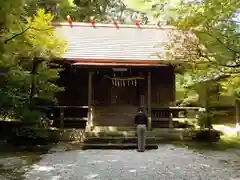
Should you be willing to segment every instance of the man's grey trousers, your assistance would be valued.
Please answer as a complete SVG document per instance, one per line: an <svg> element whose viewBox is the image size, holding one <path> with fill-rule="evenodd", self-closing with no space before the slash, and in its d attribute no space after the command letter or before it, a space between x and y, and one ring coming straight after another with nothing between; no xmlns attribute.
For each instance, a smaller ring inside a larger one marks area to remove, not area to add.
<svg viewBox="0 0 240 180"><path fill-rule="evenodd" d="M143 152L145 151L146 141L146 125L137 125L137 134L138 144L137 142L138 146L138 150L139 152Z"/></svg>

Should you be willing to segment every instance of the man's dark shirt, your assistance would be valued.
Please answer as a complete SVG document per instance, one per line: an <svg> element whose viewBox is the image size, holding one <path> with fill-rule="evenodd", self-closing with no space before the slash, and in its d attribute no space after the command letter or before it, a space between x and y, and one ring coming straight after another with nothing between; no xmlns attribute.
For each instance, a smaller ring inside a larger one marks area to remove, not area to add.
<svg viewBox="0 0 240 180"><path fill-rule="evenodd" d="M147 126L148 122L148 120L147 116L142 112L140 112L136 114L135 119L135 124L140 125L138 124L145 125Z"/></svg>

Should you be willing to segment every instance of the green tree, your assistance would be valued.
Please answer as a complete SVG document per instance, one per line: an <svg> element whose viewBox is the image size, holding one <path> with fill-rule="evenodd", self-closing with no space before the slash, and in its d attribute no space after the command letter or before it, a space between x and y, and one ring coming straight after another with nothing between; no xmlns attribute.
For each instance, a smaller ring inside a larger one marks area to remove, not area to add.
<svg viewBox="0 0 240 180"><path fill-rule="evenodd" d="M140 9L143 11L150 11L153 15L157 15L168 24L175 26L175 29L168 33L169 41L158 45L165 47L165 57L171 60L181 59L188 62L185 65L185 70L191 73L195 80L205 78L203 77L216 78L216 76L222 76L222 85L227 91L226 92L239 98L240 76L240 50L239 14L240 2L236 0L197 1L190 1L176 0L172 1L166 0L155 0L145 1L133 0L131 3L133 8Z"/></svg>
<svg viewBox="0 0 240 180"><path fill-rule="evenodd" d="M78 22L88 22L91 16L95 16L94 17L97 22L111 23L113 19L117 18L121 22L119 23L130 24L135 23L135 18L141 19L143 24L148 23L149 19L147 16L147 13L131 8L131 3L128 7L130 0L26 0L25 9L26 14L31 16L36 13L36 10L40 8L44 9L48 12L52 13L54 16L54 21L62 21L66 20L67 15L71 15L73 21Z"/></svg>
<svg viewBox="0 0 240 180"><path fill-rule="evenodd" d="M40 8L44 8L47 12L51 12L54 16L54 20L57 21L62 21L66 19L67 15L71 15L74 21L89 21L90 17L93 16L95 17L96 21L103 22L108 22L114 18L114 17L118 17L120 21L122 19L123 13L126 8L126 7L122 0L113 0L115 1L109 0L36 0L28 0L25 8L26 8L27 12L31 14L35 14L36 10Z"/></svg>
<svg viewBox="0 0 240 180"><path fill-rule="evenodd" d="M185 72L191 73L192 79L196 82L209 79L215 80L222 85L223 92L236 98L236 120L239 125L239 117L240 81L240 28L239 24L240 18L239 14L240 2L236 0L221 0L193 1L175 0L175 4L171 3L173 1L158 1L152 0L147 2L147 4L161 4L155 13L159 14L169 24L175 26L175 30L172 30L168 35L169 41L159 46L165 46L165 57L171 60L181 59L185 61ZM211 114L208 107L209 103L207 98L205 105L208 114ZM207 122L211 122L208 115ZM147 6L142 3L143 9ZM151 11L153 6L150 6Z"/></svg>
<svg viewBox="0 0 240 180"><path fill-rule="evenodd" d="M58 75L59 69L50 69L51 60L55 57L61 56L65 49L65 40L56 37L55 29L51 25L51 21L53 20L53 16L49 13L47 13L43 10L38 10L36 14L32 17L26 17L24 10L24 1L16 5L14 0L9 1L11 2L1 4L2 6L0 13L5 17L1 24L1 30L0 35L1 39L0 44L1 49L0 56L0 68L2 72L0 79L1 86L0 89L0 96L1 102L0 104L2 116L6 116L23 120L37 120L45 114L35 108L37 105L41 105L40 102L52 101L56 101L55 97L55 93L62 89L57 87L54 82Z"/></svg>
<svg viewBox="0 0 240 180"><path fill-rule="evenodd" d="M240 44L239 27L237 19L238 13L238 9L240 8L240 4L238 1L230 0L227 1L223 0L219 0L215 1L205 1L201 3L187 4L182 5L179 9L179 17L176 17L174 24L178 28L185 31L179 32L175 32L175 34L171 40L170 45L168 43L168 57L177 58L183 58L191 63L191 69L196 78L203 77L207 77L226 76L223 78L222 85L229 91L227 92L239 98L240 69L239 48ZM179 41L182 44L180 48L175 48L180 45Z"/></svg>
<svg viewBox="0 0 240 180"><path fill-rule="evenodd" d="M67 15L71 14L72 15L76 15L78 10L76 6L73 1L74 0L27 0L25 6L25 8L27 15L33 15L36 13L37 9L45 9L46 12L50 12L54 17L54 20L61 21L66 19Z"/></svg>
<svg viewBox="0 0 240 180"><path fill-rule="evenodd" d="M96 21L99 22L111 23L113 19L117 18L120 22L126 24L130 24L134 23L136 18L142 19L142 21L145 25L149 19L146 17L146 13L141 12L135 9L133 9L129 6L128 5L129 0L73 0L76 5L78 9L78 14L75 14L75 19L82 21L86 21L88 22L91 16L94 16Z"/></svg>
<svg viewBox="0 0 240 180"><path fill-rule="evenodd" d="M125 0L126 5L130 8L135 10L139 12L145 13L148 17L149 19L149 23L154 24L157 22L160 25L168 25L173 23L173 19L174 19L179 16L178 9L176 9L180 6L181 2L181 0L150 0L146 1L138 0Z"/></svg>

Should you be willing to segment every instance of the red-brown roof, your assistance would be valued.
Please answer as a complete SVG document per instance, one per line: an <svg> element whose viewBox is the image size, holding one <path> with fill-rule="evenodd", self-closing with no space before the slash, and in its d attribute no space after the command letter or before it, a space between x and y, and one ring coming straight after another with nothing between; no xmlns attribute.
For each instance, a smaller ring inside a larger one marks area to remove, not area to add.
<svg viewBox="0 0 240 180"><path fill-rule="evenodd" d="M79 64L90 63L95 64L102 63L113 63L122 64L126 63L131 64L143 64L141 65L164 63L165 59L160 59L159 55L163 55L164 46L158 46L160 43L167 42L168 38L168 33L173 30L173 27L166 26L161 28L153 25L141 25L140 28L135 25L127 25L119 24L118 28L113 24L96 24L96 27L94 27L89 23L73 23L71 27L68 22L64 23L52 23L56 28L58 36L65 37L68 43L67 51L62 58L76 62Z"/></svg>

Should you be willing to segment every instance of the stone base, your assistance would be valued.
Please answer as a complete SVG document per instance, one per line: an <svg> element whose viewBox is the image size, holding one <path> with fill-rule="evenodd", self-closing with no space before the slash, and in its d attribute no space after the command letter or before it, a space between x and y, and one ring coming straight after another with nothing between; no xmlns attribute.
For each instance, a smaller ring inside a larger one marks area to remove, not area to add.
<svg viewBox="0 0 240 180"><path fill-rule="evenodd" d="M73 141L84 142L85 138L85 129L56 129L52 130L49 130L48 132L48 136L50 140L59 141L64 141L71 142Z"/></svg>

